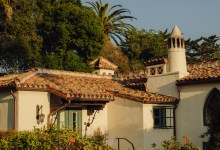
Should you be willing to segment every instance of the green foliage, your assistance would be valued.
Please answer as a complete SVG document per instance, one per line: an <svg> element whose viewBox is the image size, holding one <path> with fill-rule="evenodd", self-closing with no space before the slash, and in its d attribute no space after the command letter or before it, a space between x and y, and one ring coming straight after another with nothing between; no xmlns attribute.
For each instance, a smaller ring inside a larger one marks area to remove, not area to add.
<svg viewBox="0 0 220 150"><path fill-rule="evenodd" d="M218 36L214 35L207 37L201 37L195 40L188 39L186 42L186 47L187 61L189 62L206 61L210 61L215 59L219 59L220 57L220 45L218 44L219 38Z"/></svg>
<svg viewBox="0 0 220 150"><path fill-rule="evenodd" d="M75 51L75 53L86 60L90 58L90 60L99 55L102 45L104 41L104 36L103 29L95 15L92 11L85 8L81 7L75 5L70 2L66 3L61 3L57 2L57 3L51 6L47 9L45 11L42 23L39 26L39 33L43 36L44 42L42 53L46 55L47 54L59 53L59 51L64 50L65 52L70 51Z"/></svg>
<svg viewBox="0 0 220 150"><path fill-rule="evenodd" d="M133 28L134 27L130 24L125 22L124 20L127 19L132 19L130 20L137 19L134 17L129 15L125 15L126 13L130 13L130 11L129 10L122 7L122 5L115 5L110 8L108 3L103 3L102 0L99 0L99 2L88 2L88 3L91 7L91 9L95 12L104 28L104 33L110 38L118 45L118 39L121 41L123 41L122 37L124 37L126 32Z"/></svg>
<svg viewBox="0 0 220 150"><path fill-rule="evenodd" d="M128 64L129 64L129 60L127 56L125 55L124 54L119 46L115 46L110 42L112 41L107 40L104 45L104 46L102 50L102 56L108 59L109 61L118 66L117 72L122 73L128 73L130 70L130 68Z"/></svg>
<svg viewBox="0 0 220 150"><path fill-rule="evenodd" d="M41 67L46 68L56 69L65 70L77 71L84 72L91 72L92 70L92 69L87 63L83 62L83 59L78 56L74 51L69 51L65 52L64 50L60 50L60 53L58 54L47 54L43 59Z"/></svg>
<svg viewBox="0 0 220 150"><path fill-rule="evenodd" d="M1 57L0 62L0 66L8 72L14 72L20 70L25 70L31 67L36 66L36 61L39 57L39 53L41 49L42 45L42 38L36 34L36 23L40 17L40 13L38 13L38 9L36 1L34 0L25 1L21 0L17 0L7 4L11 12L9 13L11 18L9 19L2 17L0 19L0 55Z"/></svg>
<svg viewBox="0 0 220 150"><path fill-rule="evenodd" d="M126 41L122 43L122 48L125 53L129 58L130 60L130 64L131 68L133 71L138 70L141 68L143 68L143 62L148 60L148 59L152 57L166 55L168 50L167 41L167 39L169 35L166 29L163 33L163 31L159 31L157 32L153 30L148 31L143 29L141 30L134 29L129 32L127 32L126 37Z"/></svg>
<svg viewBox="0 0 220 150"><path fill-rule="evenodd" d="M175 137L171 137L171 139L170 140L166 140L161 143L162 149L163 150L200 150L200 148L198 147L196 147L191 143L189 138L187 137L183 137L183 143L181 143L178 141L177 141ZM157 147L156 144L152 144L152 147L156 150L160 150L155 147Z"/></svg>
<svg viewBox="0 0 220 150"><path fill-rule="evenodd" d="M52 149L67 150L69 149L74 150L89 150L93 149L102 150L111 150L111 149L104 141L104 139L96 138L93 137L89 138L83 138L73 131L68 129L59 129L55 127L52 126L47 129L35 129L32 131L26 131L16 132L14 131L0 132L0 150L9 150L13 149L18 150L37 150L41 149L46 150L54 150ZM103 135L98 135L101 136Z"/></svg>
<svg viewBox="0 0 220 150"><path fill-rule="evenodd" d="M89 9L82 6L80 0L63 0L55 1L47 0L41 1L31 0L27 1L17 0L10 3L4 3L0 0L0 11L3 12L0 21L0 67L4 69L7 73L25 71L33 67L43 67L75 71L91 71L88 62L101 54L100 53L105 37L103 30L103 28L95 14ZM9 20L7 16L12 17Z"/></svg>

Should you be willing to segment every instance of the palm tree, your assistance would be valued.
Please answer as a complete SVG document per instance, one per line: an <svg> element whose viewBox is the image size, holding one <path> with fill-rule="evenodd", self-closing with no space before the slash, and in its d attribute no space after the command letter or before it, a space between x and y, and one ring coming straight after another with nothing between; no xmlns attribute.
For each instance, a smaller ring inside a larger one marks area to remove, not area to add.
<svg viewBox="0 0 220 150"><path fill-rule="evenodd" d="M107 3L103 4L102 1L103 0L99 0L99 2L87 2L87 3L92 6L90 7L96 14L100 20L104 28L104 32L107 36L110 40L110 37L118 46L118 39L121 41L123 41L123 37L125 36L126 31L128 31L134 27L130 24L124 22L124 19L132 19L130 20L136 19L135 17L128 15L124 15L124 13L130 13L130 11L128 9L122 8L122 5L116 5L112 6L109 10L109 4Z"/></svg>

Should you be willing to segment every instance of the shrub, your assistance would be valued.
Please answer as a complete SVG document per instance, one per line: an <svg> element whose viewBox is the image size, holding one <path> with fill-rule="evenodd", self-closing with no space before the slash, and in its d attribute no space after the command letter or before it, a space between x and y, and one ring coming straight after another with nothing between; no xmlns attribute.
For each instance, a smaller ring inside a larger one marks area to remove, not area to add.
<svg viewBox="0 0 220 150"><path fill-rule="evenodd" d="M39 129L35 129L32 131L23 131L19 132L13 131L0 132L0 150L9 150L13 149L18 150L40 150L38 149L50 150L92 150L90 149L97 150L111 150L111 149L104 141L104 139L98 140L97 139L93 137L89 138L83 138L80 136L75 132L69 129L59 129L53 126L52 126L48 128Z"/></svg>
<svg viewBox="0 0 220 150"><path fill-rule="evenodd" d="M189 138L187 137L183 137L183 143L181 143L178 141L177 141L176 137L171 137L171 139L170 140L166 140L161 143L162 149L163 150L200 150L200 148L198 147L196 147L191 143ZM159 150L155 148L158 146L154 143L153 142L152 147L156 149L154 150Z"/></svg>

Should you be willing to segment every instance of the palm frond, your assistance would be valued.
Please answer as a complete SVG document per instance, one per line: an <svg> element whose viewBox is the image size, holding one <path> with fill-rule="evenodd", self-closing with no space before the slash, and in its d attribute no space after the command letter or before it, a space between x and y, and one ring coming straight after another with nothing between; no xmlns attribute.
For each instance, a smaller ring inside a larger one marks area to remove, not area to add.
<svg viewBox="0 0 220 150"><path fill-rule="evenodd" d="M111 7L108 12L109 14L114 8L118 7L122 8L122 5L115 5Z"/></svg>
<svg viewBox="0 0 220 150"><path fill-rule="evenodd" d="M123 41L123 38L121 37L125 37L125 33L135 27L132 26L132 25L125 22L123 20L130 19L132 20L137 18L134 17L129 15L126 15L126 13L131 14L131 12L127 9L122 7L122 5L116 5L112 6L109 10L109 6L108 3L102 3L102 0L97 1L99 2L86 2L90 5L97 15L102 24L103 25L105 34L117 44L118 44L119 41Z"/></svg>

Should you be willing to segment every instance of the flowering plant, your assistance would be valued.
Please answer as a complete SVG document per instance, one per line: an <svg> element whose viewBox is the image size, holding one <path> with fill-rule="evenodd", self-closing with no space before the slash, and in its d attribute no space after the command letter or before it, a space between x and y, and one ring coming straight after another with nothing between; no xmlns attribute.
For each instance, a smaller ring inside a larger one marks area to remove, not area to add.
<svg viewBox="0 0 220 150"><path fill-rule="evenodd" d="M178 141L177 141L176 137L172 136L170 140L166 140L161 143L162 149L163 150L200 150L200 148L199 147L195 147L190 141L190 138L185 136L183 138L183 143L181 143ZM154 143L153 145L152 143L152 147L156 149L154 150L160 150L155 148L158 146Z"/></svg>

